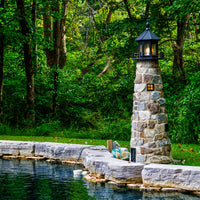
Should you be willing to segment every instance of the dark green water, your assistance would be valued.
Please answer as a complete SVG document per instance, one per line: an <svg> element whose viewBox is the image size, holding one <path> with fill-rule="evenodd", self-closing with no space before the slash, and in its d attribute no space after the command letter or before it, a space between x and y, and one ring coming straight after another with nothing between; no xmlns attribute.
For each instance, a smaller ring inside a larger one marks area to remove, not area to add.
<svg viewBox="0 0 200 200"><path fill-rule="evenodd" d="M76 178L73 177L73 171L72 166L68 165L56 164L50 164L46 162L40 161L12 160L8 160L0 159L0 200L69 200L91 200L95 199L122 200L173 200L177 199L182 200L195 200L200 199L196 196L186 194L176 193L163 193L159 192L153 193L141 192L130 189L124 188L119 187L107 184L97 184L89 183L80 177Z"/></svg>

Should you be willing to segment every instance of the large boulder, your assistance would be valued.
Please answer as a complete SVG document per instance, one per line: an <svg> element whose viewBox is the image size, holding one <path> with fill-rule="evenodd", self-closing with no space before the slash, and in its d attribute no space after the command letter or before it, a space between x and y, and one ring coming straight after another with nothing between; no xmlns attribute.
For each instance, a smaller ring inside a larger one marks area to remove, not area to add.
<svg viewBox="0 0 200 200"><path fill-rule="evenodd" d="M35 146L33 145L36 143L32 142L29 142L15 141L0 140L0 154L5 155L22 156L33 156L34 154L34 150Z"/></svg>
<svg viewBox="0 0 200 200"><path fill-rule="evenodd" d="M198 191L200 190L200 167L186 166L174 165L154 164L149 164L151 165L146 165L143 170L142 173L143 184L147 186L165 187L169 187L180 188L185 190Z"/></svg>

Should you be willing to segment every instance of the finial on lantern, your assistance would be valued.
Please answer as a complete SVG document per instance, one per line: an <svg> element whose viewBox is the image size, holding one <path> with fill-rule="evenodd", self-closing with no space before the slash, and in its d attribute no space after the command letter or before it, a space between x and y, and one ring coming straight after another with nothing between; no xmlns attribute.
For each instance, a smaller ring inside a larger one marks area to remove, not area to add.
<svg viewBox="0 0 200 200"><path fill-rule="evenodd" d="M146 30L150 30L150 26L149 19L147 19L146 28Z"/></svg>

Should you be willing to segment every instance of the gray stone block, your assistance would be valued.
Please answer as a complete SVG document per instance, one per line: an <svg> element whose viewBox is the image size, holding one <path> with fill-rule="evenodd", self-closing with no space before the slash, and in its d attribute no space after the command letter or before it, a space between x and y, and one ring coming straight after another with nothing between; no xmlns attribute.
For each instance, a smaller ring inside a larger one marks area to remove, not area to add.
<svg viewBox="0 0 200 200"><path fill-rule="evenodd" d="M149 74L144 74L143 77L143 82L146 83L151 83L152 81L153 76Z"/></svg>
<svg viewBox="0 0 200 200"><path fill-rule="evenodd" d="M200 190L200 167L186 166L174 165L154 164L150 164L145 166L142 172L142 174L143 184L147 186L152 186L169 187L180 188L185 190L198 191Z"/></svg>
<svg viewBox="0 0 200 200"><path fill-rule="evenodd" d="M141 172L144 166L143 164L130 163L130 162L125 161L113 158L112 154L107 151L102 151L87 149L86 148L83 152L81 157L84 165L90 172L92 174L98 177L105 177L105 179L114 181L118 183L141 183Z"/></svg>
<svg viewBox="0 0 200 200"><path fill-rule="evenodd" d="M136 130L136 123L137 125L136 121L132 121L132 129L135 130Z"/></svg>
<svg viewBox="0 0 200 200"><path fill-rule="evenodd" d="M138 154L136 156L136 162L140 162L144 163L146 160L147 155L146 157L146 155Z"/></svg>
<svg viewBox="0 0 200 200"><path fill-rule="evenodd" d="M143 130L147 127L147 123L145 122L138 122L137 125L136 130L140 132L145 131Z"/></svg>
<svg viewBox="0 0 200 200"><path fill-rule="evenodd" d="M11 141L1 140L0 143L0 154L12 155L21 156L33 156L34 154L34 143L32 142L27 142L15 141Z"/></svg>
<svg viewBox="0 0 200 200"><path fill-rule="evenodd" d="M131 147L138 147L143 145L144 144L144 140L142 139L131 138Z"/></svg>
<svg viewBox="0 0 200 200"><path fill-rule="evenodd" d="M138 106L137 109L138 111L142 111L147 109L146 103L144 102L138 102Z"/></svg>
<svg viewBox="0 0 200 200"><path fill-rule="evenodd" d="M139 114L139 119L143 121L149 120L151 116L149 111L140 111Z"/></svg>
<svg viewBox="0 0 200 200"><path fill-rule="evenodd" d="M167 118L165 114L160 114L156 116L158 117L157 118L158 124L165 123L167 123Z"/></svg>
<svg viewBox="0 0 200 200"><path fill-rule="evenodd" d="M165 98L160 98L158 101L158 102L161 106L165 104L166 102Z"/></svg>
<svg viewBox="0 0 200 200"><path fill-rule="evenodd" d="M134 88L135 93L141 92L145 90L146 86L146 84L136 84L135 83Z"/></svg>
<svg viewBox="0 0 200 200"><path fill-rule="evenodd" d="M162 93L156 91L151 93L151 98L152 100L156 100L160 98L161 94Z"/></svg>
<svg viewBox="0 0 200 200"><path fill-rule="evenodd" d="M153 81L151 82L155 83L153 84L160 83L160 76L157 75L153 77Z"/></svg>

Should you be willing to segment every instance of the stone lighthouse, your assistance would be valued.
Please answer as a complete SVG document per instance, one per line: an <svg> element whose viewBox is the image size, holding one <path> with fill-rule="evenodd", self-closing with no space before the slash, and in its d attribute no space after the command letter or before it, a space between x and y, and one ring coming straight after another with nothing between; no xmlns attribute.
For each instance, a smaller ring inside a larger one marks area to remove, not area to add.
<svg viewBox="0 0 200 200"><path fill-rule="evenodd" d="M158 64L158 60L162 58L162 53L160 58L158 58L158 41L160 40L155 34L150 31L150 25L147 19L146 29L136 40L138 43L138 55L134 54L134 60L137 60L136 71L136 77L134 81L133 109L131 135L131 140L130 144L131 148L131 161L135 162L150 163L168 163L172 161L171 152L171 145L169 137L168 128L167 116L165 108L165 103L166 101L164 97L162 80L161 76L161 72Z"/></svg>

